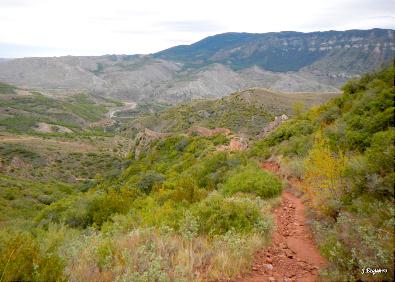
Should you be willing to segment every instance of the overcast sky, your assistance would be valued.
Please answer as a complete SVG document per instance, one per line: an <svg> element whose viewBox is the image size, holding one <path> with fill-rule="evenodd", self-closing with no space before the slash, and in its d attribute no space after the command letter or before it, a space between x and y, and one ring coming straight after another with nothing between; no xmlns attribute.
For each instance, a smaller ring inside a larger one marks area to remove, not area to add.
<svg viewBox="0 0 395 282"><path fill-rule="evenodd" d="M40 56L121 54L151 53L181 44L190 44L207 36L230 31L262 33L266 32L290 30L307 32L312 31L382 28L395 28L395 0L239 0L235 1L205 0L190 1L186 0L49 0L0 0L0 58L13 57Z"/></svg>

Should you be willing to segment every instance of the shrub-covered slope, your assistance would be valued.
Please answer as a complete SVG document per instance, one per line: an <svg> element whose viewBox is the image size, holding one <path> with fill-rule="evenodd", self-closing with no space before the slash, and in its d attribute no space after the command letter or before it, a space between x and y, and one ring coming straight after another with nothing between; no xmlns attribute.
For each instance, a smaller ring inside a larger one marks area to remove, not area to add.
<svg viewBox="0 0 395 282"><path fill-rule="evenodd" d="M198 100L186 103L151 114L142 115L134 120L126 127L129 133L135 133L144 128L149 128L154 131L180 133L194 126L206 127L211 129L221 127L227 128L236 133L240 133L253 136L261 132L264 127L278 115L286 114L292 116L297 108L301 109L322 104L339 93L284 93L271 91L267 89L255 88L236 92L229 96L215 100Z"/></svg>
<svg viewBox="0 0 395 282"><path fill-rule="evenodd" d="M0 83L0 205L1 215L0 222L5 225L29 224L34 216L44 207L66 196L88 188L93 185L97 174L107 175L121 168L121 159L127 146L127 140L114 136L114 132L105 132L99 121L103 120L110 108L122 105L122 103L82 93L68 93L68 96L43 94L9 85Z"/></svg>
<svg viewBox="0 0 395 282"><path fill-rule="evenodd" d="M15 133L68 133L85 131L89 129L88 125L105 118L109 108L121 105L123 103L83 93L69 93L64 97L60 96L56 97L42 94L38 92L20 89L10 85L0 84L0 131L5 131Z"/></svg>
<svg viewBox="0 0 395 282"><path fill-rule="evenodd" d="M367 75L358 80L349 81L343 88L344 94L322 106L313 109L282 125L266 139L256 142L250 153L264 158L273 155L282 156L283 173L299 177L302 181L301 188L304 192L315 218L313 226L322 252L330 262L330 267L324 274L326 279L336 281L344 280L353 281L360 279L365 280L377 279L390 280L393 273L394 208L393 203L395 178L394 167L395 148L394 109L394 82L395 68L391 67L379 72ZM387 268L388 274L372 276L362 274L362 268Z"/></svg>
<svg viewBox="0 0 395 282"><path fill-rule="evenodd" d="M283 186L277 177L260 169L259 162L270 157L279 159L284 174L298 178L312 217L312 226L321 251L328 258L329 266L322 274L323 279L336 281L389 280L393 274L393 239L394 127L393 123L394 67L345 84L343 95L303 113L300 106L296 107L293 119L284 123L262 140L256 140L247 151L220 151L221 146L230 143L229 137L220 134L208 137L185 135L183 125L177 128L176 132L152 141L138 157L131 155L123 163L123 169L104 176L97 175L95 185L79 190L68 191L66 186L62 187L64 194L56 193L47 198L40 198L34 193L30 195L15 181L5 178L9 183L3 197L14 213L20 203L16 197L22 195L42 202L29 226L3 224L0 233L0 271L4 281L203 281L235 277L248 270L253 260L255 252L267 243L273 226L271 211ZM361 268L387 268L387 274L380 274L374 277L361 274ZM254 108L254 114L265 116L268 112L258 102L252 100L247 104ZM226 108L236 115L242 111ZM212 119L213 127L222 126L214 124L220 119ZM12 187L19 190L14 195ZM37 185L30 190L36 192Z"/></svg>
<svg viewBox="0 0 395 282"><path fill-rule="evenodd" d="M5 281L16 280L45 280L110 281L116 280L129 281L187 280L198 281L228 277L234 277L247 270L253 259L254 252L263 246L268 240L272 226L270 211L281 190L281 183L275 176L261 171L257 163L247 158L243 152L219 152L216 147L230 142L225 136L197 137L176 134L156 141L136 160L131 157L122 172L99 180L99 184L85 192L76 192L50 204L37 215L30 230L18 231L11 227L3 228L0 243L0 270L5 272ZM243 186L237 184L247 177L250 181ZM10 256L14 257L7 266L7 261Z"/></svg>

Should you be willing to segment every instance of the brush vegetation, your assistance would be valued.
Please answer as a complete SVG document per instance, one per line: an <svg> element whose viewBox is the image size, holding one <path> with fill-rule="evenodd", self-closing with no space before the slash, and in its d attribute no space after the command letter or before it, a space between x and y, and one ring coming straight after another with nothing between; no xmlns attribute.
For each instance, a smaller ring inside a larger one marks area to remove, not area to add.
<svg viewBox="0 0 395 282"><path fill-rule="evenodd" d="M270 109L281 99L273 100L252 90L215 101L197 101L152 113L140 115L133 119L134 126L125 129L121 136L111 135L78 134L57 136L36 136L26 144L12 136L0 136L8 142L0 147L3 171L0 175L0 269L1 281L208 281L237 277L250 269L255 253L269 243L273 226L272 210L278 203L283 184L277 177L260 169L260 162L272 157L280 160L283 175L298 178L311 216L314 233L322 254L329 260L329 266L321 272L322 279L331 281L390 280L393 270L394 210L393 206L394 114L394 67L348 82L343 89L344 93L322 105L303 111L314 103L287 102L278 113ZM184 134L186 130L195 124L209 128L226 127L236 132L249 134L252 140L247 151L218 151L219 146L229 144L231 137L222 135L207 137ZM150 142L137 157L125 144L125 133L134 133L150 124L163 131L172 133ZM293 117L260 141L253 138L276 114L292 113ZM84 99L71 108L92 121L102 113L101 107L85 110ZM361 274L361 269L367 267L388 268L388 273L371 277ZM45 162L57 154L48 149L50 144L64 147L63 157L46 166ZM90 180L79 182L67 181L70 175ZM16 132L23 127L6 126L7 130ZM131 152L125 158L124 151Z"/></svg>
<svg viewBox="0 0 395 282"><path fill-rule="evenodd" d="M1 241L0 272L4 272L4 281L23 280L43 281L42 280L112 281L133 281L210 280L225 277L234 277L247 270L252 262L254 253L268 242L273 224L270 210L277 202L282 185L274 175L261 173L256 162L246 157L244 153L216 152L219 142L228 142L226 137L213 136L209 138L181 135L173 135L156 141L137 159L130 156L123 170L110 176L96 178L97 184L85 191L67 190L61 195L52 195L52 202L38 207L38 212L31 211L32 225L22 227L7 225L2 229ZM246 174L260 181L253 187L259 187L261 193L255 193L254 189L245 185L244 190L228 192L225 187L231 187L233 182L240 182ZM22 195L16 194L14 199L8 195L6 201L14 201ZM271 187L269 183L274 183L276 188Z"/></svg>
<svg viewBox="0 0 395 282"><path fill-rule="evenodd" d="M394 89L393 80L395 73L394 66L378 72L366 75L360 79L350 81L343 86L344 94L319 107L314 108L307 112L282 125L265 139L257 142L249 153L264 159L272 155L280 157L284 174L298 177L302 181L301 187L314 218L312 226L322 253L330 263L329 268L322 273L324 279L332 281L390 280L394 272L393 263L394 243L394 208L393 204L395 176L394 169L395 146L394 111ZM362 268L386 268L389 272L371 277L362 274Z"/></svg>
<svg viewBox="0 0 395 282"><path fill-rule="evenodd" d="M77 132L89 131L87 126L91 123L96 122L104 118L110 107L121 106L120 102L114 101L84 93L73 94L66 95L60 98L44 95L38 92L19 89L13 86L5 84L0 84L0 102L1 106L0 113L0 127L2 131L19 134L24 133L35 134L39 133L36 126L40 123L45 123L51 125L53 129L47 131L57 133L56 127L61 128L68 128L67 132Z"/></svg>

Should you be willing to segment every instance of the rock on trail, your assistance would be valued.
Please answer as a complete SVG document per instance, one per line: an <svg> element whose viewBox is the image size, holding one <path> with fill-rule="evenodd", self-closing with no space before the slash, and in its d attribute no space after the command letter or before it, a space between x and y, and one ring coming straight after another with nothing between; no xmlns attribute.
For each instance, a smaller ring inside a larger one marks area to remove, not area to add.
<svg viewBox="0 0 395 282"><path fill-rule="evenodd" d="M284 191L282 195L282 204L275 209L276 230L273 235L273 239L271 244L268 248L257 253L255 259L252 272L245 277L236 281L245 282L278 281L317 281L319 269L323 268L326 264L326 262L319 252L315 244L310 230L306 223L306 218L304 212L304 206L301 200L288 191ZM263 164L261 168L278 172L278 166L274 164Z"/></svg>

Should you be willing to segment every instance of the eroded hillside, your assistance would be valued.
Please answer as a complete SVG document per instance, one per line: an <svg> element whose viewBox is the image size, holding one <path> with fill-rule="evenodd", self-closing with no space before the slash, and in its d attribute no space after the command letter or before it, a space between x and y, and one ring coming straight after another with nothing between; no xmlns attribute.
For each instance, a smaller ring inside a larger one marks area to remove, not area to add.
<svg viewBox="0 0 395 282"><path fill-rule="evenodd" d="M254 87L263 87L286 92L329 92L338 91L342 83L349 78L357 76L367 71L371 71L391 62L395 51L393 30L374 29L368 30L333 31L308 33L288 32L258 34L238 33L229 33L212 36L187 46L177 46L155 54L145 55L109 55L94 57L78 57L24 58L0 61L0 81L28 88L45 89L82 90L109 97L132 101L178 102L201 98L220 98L238 90Z"/></svg>

